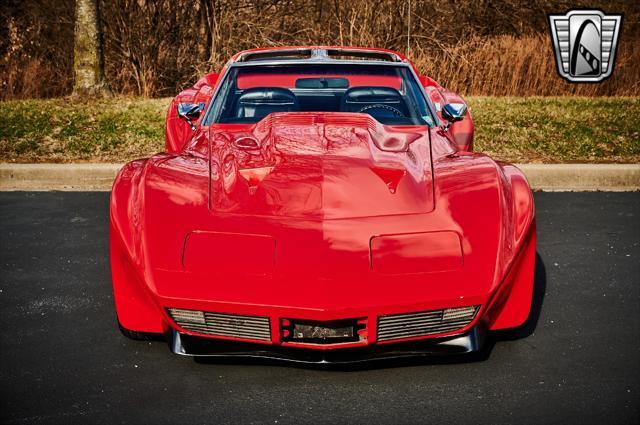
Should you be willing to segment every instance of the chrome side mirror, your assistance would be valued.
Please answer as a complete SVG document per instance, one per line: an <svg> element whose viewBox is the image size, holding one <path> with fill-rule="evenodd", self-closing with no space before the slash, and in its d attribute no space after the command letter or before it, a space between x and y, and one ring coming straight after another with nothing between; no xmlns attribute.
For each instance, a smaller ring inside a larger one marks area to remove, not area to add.
<svg viewBox="0 0 640 425"><path fill-rule="evenodd" d="M205 104L203 103L178 103L177 108L177 113L180 118L184 120L188 123L192 130L196 130L196 126L192 123L199 118L204 108Z"/></svg>
<svg viewBox="0 0 640 425"><path fill-rule="evenodd" d="M467 112L467 108L466 104L462 103L449 103L442 106L441 114L444 119L448 121L448 124L444 127L448 129L448 128L452 123L457 122L463 120Z"/></svg>

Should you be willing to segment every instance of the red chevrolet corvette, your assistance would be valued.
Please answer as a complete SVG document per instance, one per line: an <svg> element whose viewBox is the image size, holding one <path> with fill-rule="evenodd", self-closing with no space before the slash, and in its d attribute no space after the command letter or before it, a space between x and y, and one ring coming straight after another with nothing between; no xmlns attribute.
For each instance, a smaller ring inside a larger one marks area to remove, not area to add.
<svg viewBox="0 0 640 425"><path fill-rule="evenodd" d="M473 122L462 98L419 73L403 55L389 50L334 47L294 47L243 51L233 57L219 74L209 74L173 99L166 118L166 152L128 163L114 182L110 205L112 278L117 315L122 332L134 339L166 334L174 353L197 356L259 356L305 362L345 362L404 356L473 352L480 349L487 331L517 327L528 318L532 297L536 239L533 197L526 179L516 167L473 152Z"/></svg>

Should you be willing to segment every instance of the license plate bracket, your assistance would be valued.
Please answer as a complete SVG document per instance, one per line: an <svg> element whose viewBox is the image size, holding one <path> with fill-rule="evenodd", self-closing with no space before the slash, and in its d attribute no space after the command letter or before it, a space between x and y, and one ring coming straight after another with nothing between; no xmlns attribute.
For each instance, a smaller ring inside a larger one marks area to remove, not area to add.
<svg viewBox="0 0 640 425"><path fill-rule="evenodd" d="M284 319L282 322L282 341L321 344L331 344L360 341L361 337L358 331L363 327L356 319L352 319L331 321L313 321L289 319Z"/></svg>

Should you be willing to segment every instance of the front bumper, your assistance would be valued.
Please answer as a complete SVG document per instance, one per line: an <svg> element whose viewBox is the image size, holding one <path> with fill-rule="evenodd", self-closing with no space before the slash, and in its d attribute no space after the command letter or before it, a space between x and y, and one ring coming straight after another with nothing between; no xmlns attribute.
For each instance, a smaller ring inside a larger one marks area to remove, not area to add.
<svg viewBox="0 0 640 425"><path fill-rule="evenodd" d="M482 348L487 330L482 321L464 334L440 338L434 338L418 341L356 347L327 350L318 350L287 346L263 345L243 342L216 340L188 335L172 329L169 340L171 350L176 354L185 356L217 358L255 358L307 364L342 364L368 362L380 360L428 356L451 355L459 355L478 351Z"/></svg>

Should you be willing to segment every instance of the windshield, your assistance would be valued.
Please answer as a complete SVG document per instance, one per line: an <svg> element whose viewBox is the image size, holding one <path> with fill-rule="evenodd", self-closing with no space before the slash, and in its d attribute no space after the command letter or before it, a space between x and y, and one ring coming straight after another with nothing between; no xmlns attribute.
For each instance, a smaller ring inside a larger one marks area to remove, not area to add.
<svg viewBox="0 0 640 425"><path fill-rule="evenodd" d="M393 125L434 125L433 120L420 87L407 66L356 65L352 64L317 64L279 65L257 65L231 68L213 103L207 123L256 123L273 112L344 112L368 114L382 124Z"/></svg>

